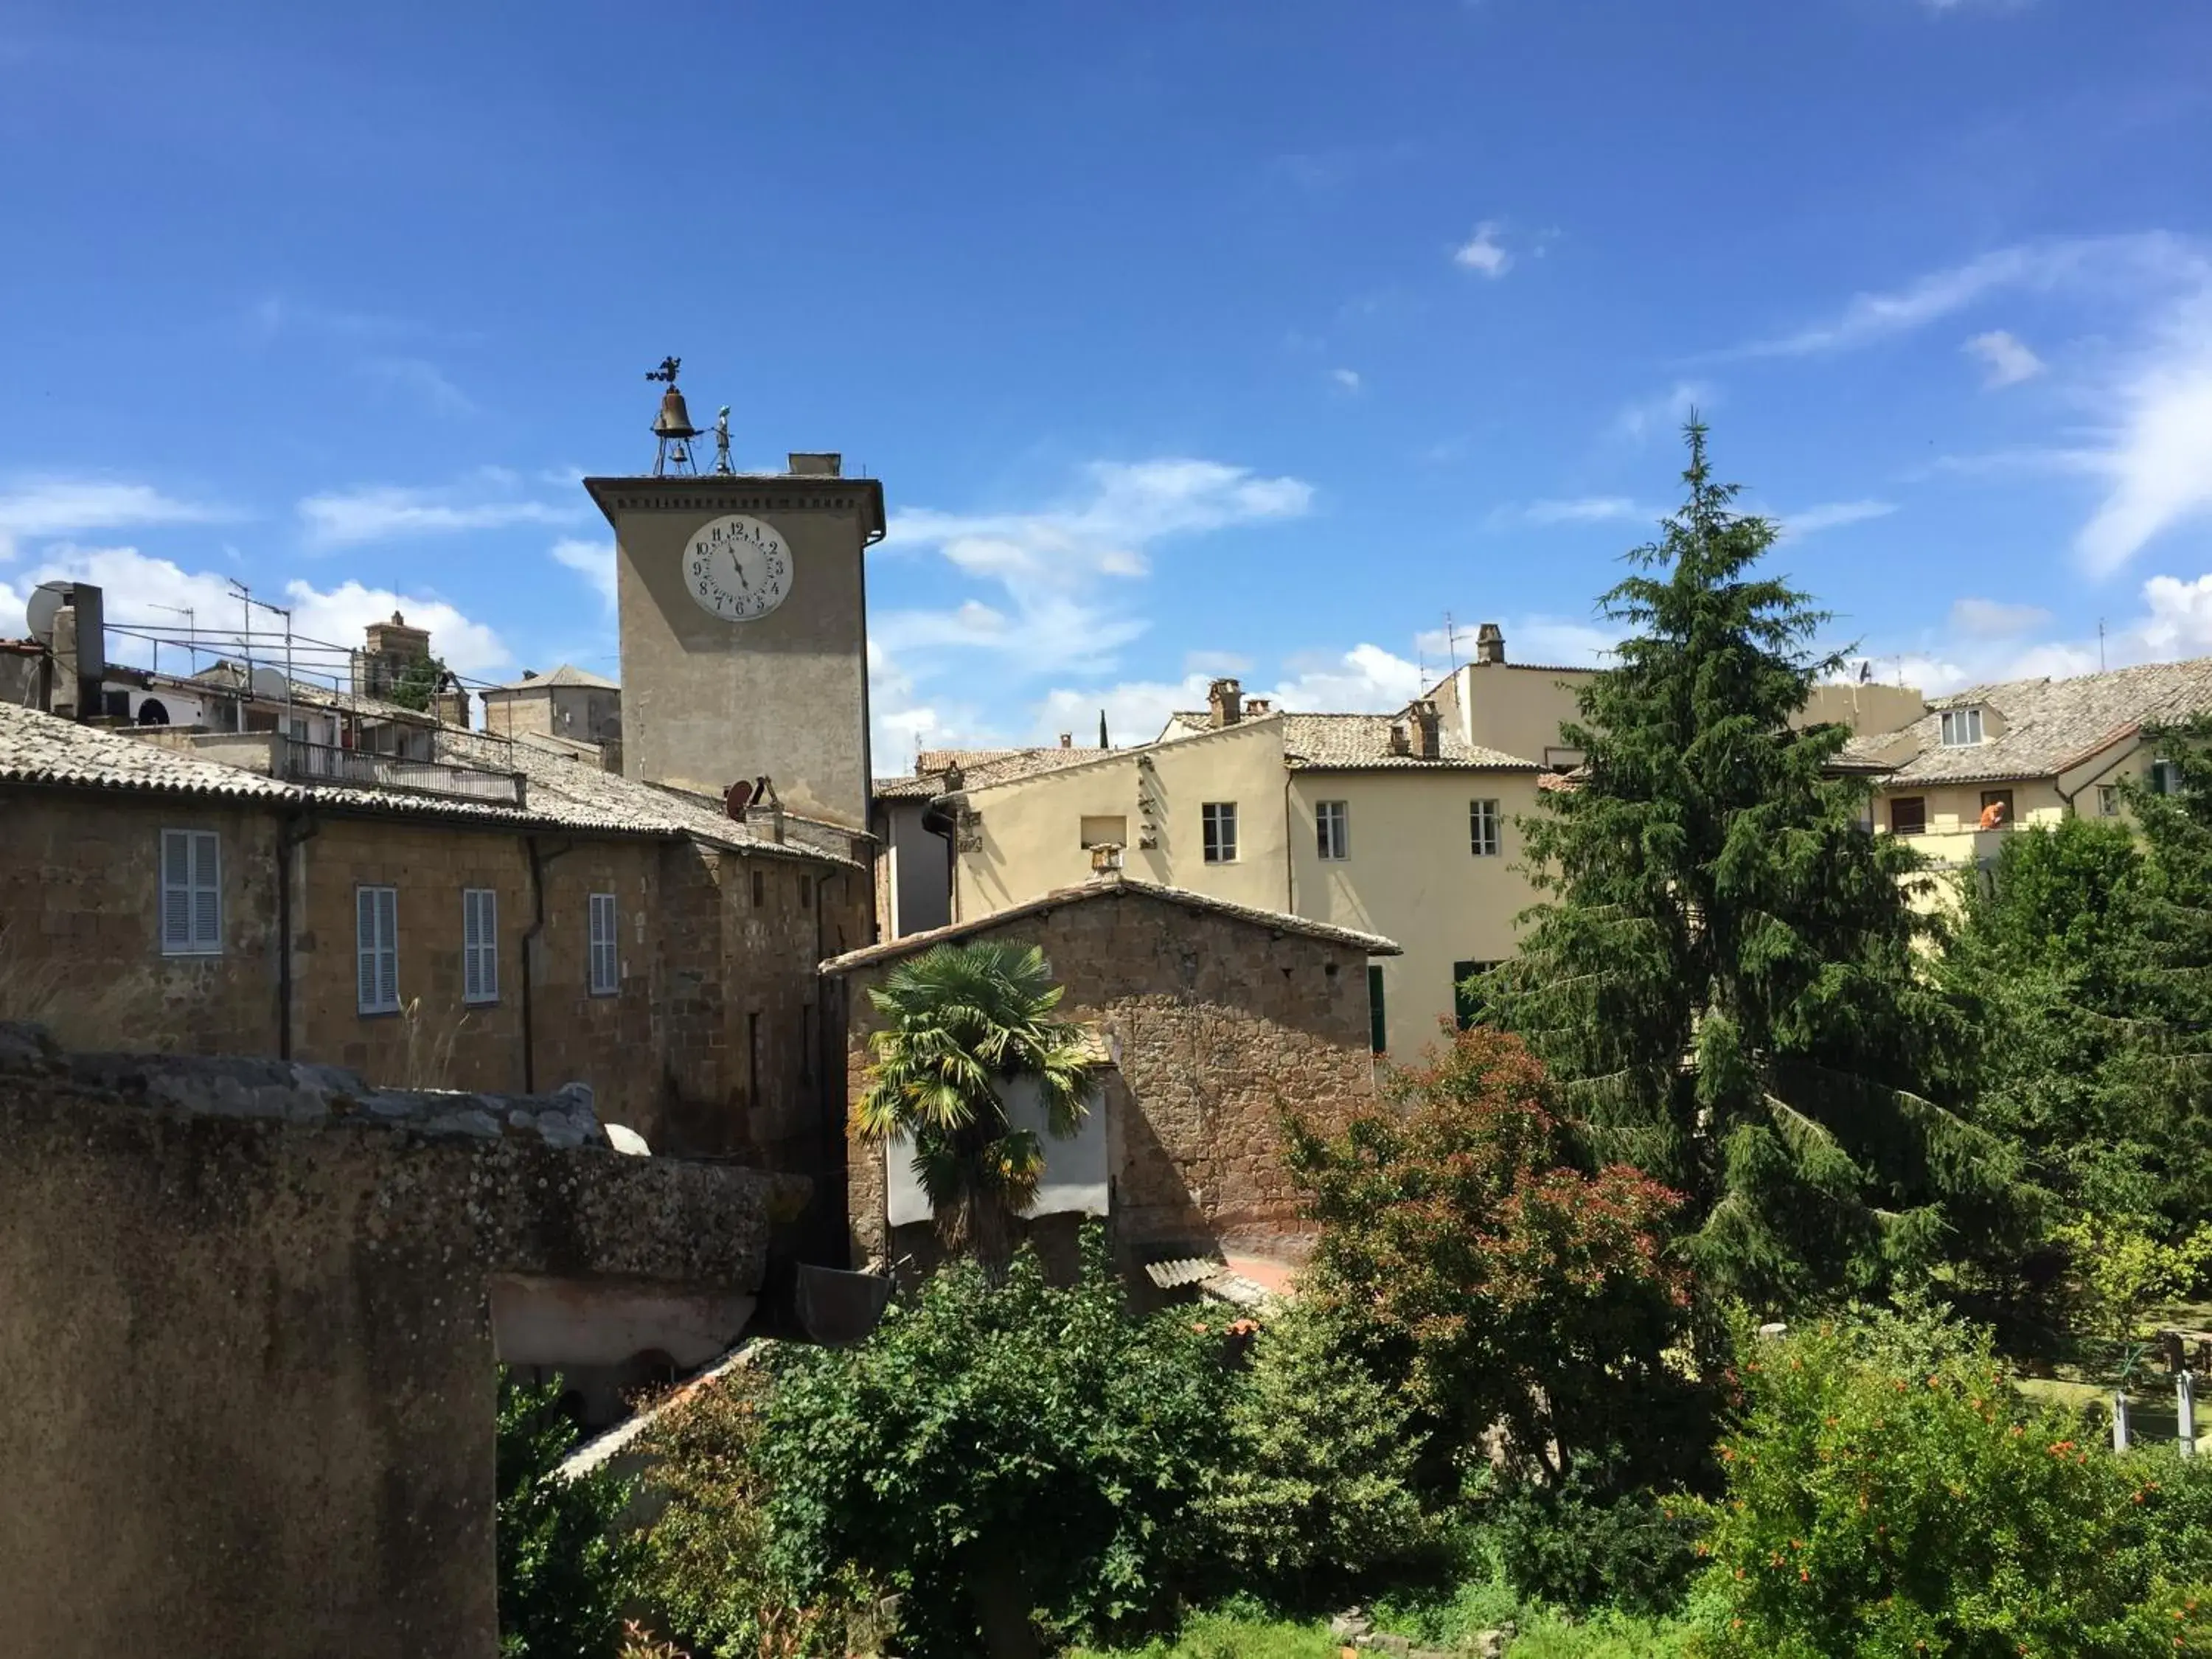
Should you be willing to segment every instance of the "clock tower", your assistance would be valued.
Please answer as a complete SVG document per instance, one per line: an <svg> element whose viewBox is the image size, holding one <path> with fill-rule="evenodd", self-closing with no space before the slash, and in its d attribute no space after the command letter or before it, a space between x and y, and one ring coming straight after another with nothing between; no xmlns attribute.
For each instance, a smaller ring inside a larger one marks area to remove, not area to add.
<svg viewBox="0 0 2212 1659"><path fill-rule="evenodd" d="M629 777L720 798L732 783L767 776L787 811L866 832L870 775L864 550L884 534L884 504L879 481L845 477L836 453L791 453L785 472L757 474L729 470L726 413L719 423L716 470L704 475L667 468L689 466L692 428L673 384L675 359L657 377L670 381L655 429L663 457L653 476L587 477L584 486L614 529L617 544L624 771Z"/></svg>

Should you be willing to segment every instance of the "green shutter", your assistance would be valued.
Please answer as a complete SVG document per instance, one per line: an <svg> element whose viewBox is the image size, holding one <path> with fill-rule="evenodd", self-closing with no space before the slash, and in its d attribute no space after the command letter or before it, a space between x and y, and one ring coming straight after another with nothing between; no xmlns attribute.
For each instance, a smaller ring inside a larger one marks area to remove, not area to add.
<svg viewBox="0 0 2212 1659"><path fill-rule="evenodd" d="M1470 994L1468 982L1486 965L1475 961L1462 961L1454 963L1452 969L1452 986L1455 1022L1459 1029L1467 1030L1475 1023L1476 1000Z"/></svg>
<svg viewBox="0 0 2212 1659"><path fill-rule="evenodd" d="M1388 1046L1383 973L1382 967L1370 965L1368 970L1368 985L1370 1006L1370 1047L1377 1054L1386 1051Z"/></svg>

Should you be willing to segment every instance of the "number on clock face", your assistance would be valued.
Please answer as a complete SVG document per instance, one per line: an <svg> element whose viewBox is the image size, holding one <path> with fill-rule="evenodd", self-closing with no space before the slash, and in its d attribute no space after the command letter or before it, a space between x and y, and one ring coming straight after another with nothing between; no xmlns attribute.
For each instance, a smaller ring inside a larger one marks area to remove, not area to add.
<svg viewBox="0 0 2212 1659"><path fill-rule="evenodd" d="M757 621L775 609L788 594L793 579L793 561L788 545L775 528L761 520L741 514L720 517L702 526L690 540L684 555L683 572L686 590L703 610L727 622Z"/></svg>

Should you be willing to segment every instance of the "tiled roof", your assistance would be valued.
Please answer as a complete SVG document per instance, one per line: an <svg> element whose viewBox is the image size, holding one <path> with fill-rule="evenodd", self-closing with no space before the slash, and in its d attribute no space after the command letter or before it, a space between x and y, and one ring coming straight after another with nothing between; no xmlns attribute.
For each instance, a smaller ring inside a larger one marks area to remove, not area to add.
<svg viewBox="0 0 2212 1659"><path fill-rule="evenodd" d="M547 673L488 686L482 690L492 692L520 691L556 687L567 687L611 690L620 690L617 682L564 663Z"/></svg>
<svg viewBox="0 0 2212 1659"><path fill-rule="evenodd" d="M1176 905L1196 913L1222 916L1282 933L1310 938L1376 956L1402 954L1400 945L1386 938L1117 874L1046 893L1039 897L976 918L850 951L821 963L821 973L835 974L926 951L939 944L952 943L1024 917L1042 914L1066 905L1136 896Z"/></svg>
<svg viewBox="0 0 2212 1659"><path fill-rule="evenodd" d="M1282 715L1285 757L1293 769L1339 770L1378 769L1422 769L1540 770L1537 763L1492 749L1469 744L1447 728L1439 734L1439 757L1432 761L1391 751L1391 729L1397 717L1382 714L1289 714Z"/></svg>
<svg viewBox="0 0 2212 1659"><path fill-rule="evenodd" d="M918 756L915 777L875 780L874 792L879 799L929 799L945 792L945 779L947 770L956 764L962 769L963 787L976 788L1033 776L1105 757L1117 751L1091 747L1080 748L1054 745L1025 748L926 750Z"/></svg>
<svg viewBox="0 0 2212 1659"><path fill-rule="evenodd" d="M2051 776L2132 733L2141 725L2175 721L2212 708L2212 657L2181 662L2154 664L2063 679L2041 678L1981 685L1929 701L1925 716L1901 731L1861 736L1845 746L1844 759L1873 762L1902 746L1908 733L1914 747L1887 781L1891 788L1918 784L1964 783ZM1941 713L1977 706L1994 709L2005 726L1978 744L1946 748L1941 743Z"/></svg>
<svg viewBox="0 0 2212 1659"><path fill-rule="evenodd" d="M831 859L855 868L853 860L821 846L779 844L759 838L702 798L629 780L539 749L446 727L437 733L438 758L451 764L526 775L527 807L364 787L293 783L112 731L0 702L0 783L40 784L220 798L278 805L319 805L414 818L444 819L665 836L687 836L714 844L779 856ZM811 827L798 819L787 824L804 837Z"/></svg>
<svg viewBox="0 0 2212 1659"><path fill-rule="evenodd" d="M1389 714L1293 714L1277 711L1258 715L1248 714L1239 726L1272 720L1281 721L1286 763L1292 769L1347 770L1365 769L1462 769L1538 771L1538 763L1499 750L1468 744L1447 727L1439 732L1439 757L1431 761L1391 751L1391 728L1403 717ZM1177 711L1171 714L1159 741L1169 743L1218 730L1207 711Z"/></svg>

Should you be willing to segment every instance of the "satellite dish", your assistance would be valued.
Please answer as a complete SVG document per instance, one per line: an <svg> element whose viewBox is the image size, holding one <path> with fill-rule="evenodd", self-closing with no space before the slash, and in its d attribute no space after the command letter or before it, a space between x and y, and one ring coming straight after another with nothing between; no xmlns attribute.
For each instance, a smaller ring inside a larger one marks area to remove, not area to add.
<svg viewBox="0 0 2212 1659"><path fill-rule="evenodd" d="M272 666L263 665L253 668L251 678L252 694L257 700L281 703L289 700L290 690L289 684L282 672Z"/></svg>
<svg viewBox="0 0 2212 1659"><path fill-rule="evenodd" d="M753 786L743 779L732 784L725 793L724 802L726 815L733 820L743 823L745 810L753 794Z"/></svg>
<svg viewBox="0 0 2212 1659"><path fill-rule="evenodd" d="M65 580L49 580L33 591L26 603L26 619L29 634L51 648L55 620L60 607L70 602L75 584Z"/></svg>

